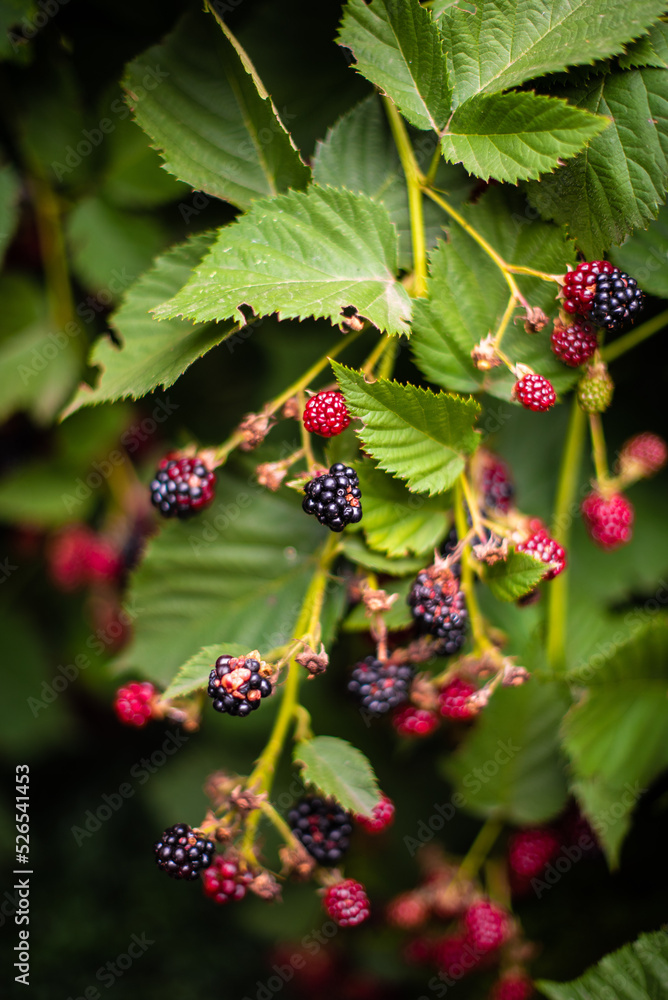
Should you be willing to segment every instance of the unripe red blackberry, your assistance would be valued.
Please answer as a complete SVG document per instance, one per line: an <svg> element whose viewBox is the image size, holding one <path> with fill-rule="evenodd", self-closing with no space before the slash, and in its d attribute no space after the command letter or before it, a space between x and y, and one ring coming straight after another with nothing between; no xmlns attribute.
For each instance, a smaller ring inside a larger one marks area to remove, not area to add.
<svg viewBox="0 0 668 1000"><path fill-rule="evenodd" d="M594 354L598 345L598 330L591 324L581 319L577 319L566 326L555 320L553 332L551 336L551 344L554 354L563 362L570 367L577 367L590 359Z"/></svg>
<svg viewBox="0 0 668 1000"><path fill-rule="evenodd" d="M74 591L88 582L88 553L95 536L93 531L86 524L71 524L63 528L50 541L47 548L47 560L50 575L56 587L65 592Z"/></svg>
<svg viewBox="0 0 668 1000"><path fill-rule="evenodd" d="M524 408L537 412L544 412L551 408L556 402L556 394L550 382L545 377L534 372L529 372L518 379L513 388L512 396L520 402Z"/></svg>
<svg viewBox="0 0 668 1000"><path fill-rule="evenodd" d="M174 455L168 455L161 460L154 478L150 484L151 502L163 517L178 517L182 519L194 515L212 502L215 494L215 473L207 468L200 457L178 457Z"/></svg>
<svg viewBox="0 0 668 1000"><path fill-rule="evenodd" d="M618 460L618 468L621 475L630 479L645 478L652 476L662 469L668 460L668 447L662 438L650 432L635 435L623 444Z"/></svg>
<svg viewBox="0 0 668 1000"><path fill-rule="evenodd" d="M490 952L496 950L504 944L509 935L510 929L509 918L506 911L487 900L479 900L471 905L464 915L464 923L469 941L477 949L481 952Z"/></svg>
<svg viewBox="0 0 668 1000"><path fill-rule="evenodd" d="M435 712L410 705L396 709L392 717L392 724L399 735L407 737L427 737L439 727L439 717Z"/></svg>
<svg viewBox="0 0 668 1000"><path fill-rule="evenodd" d="M152 683L135 681L118 689L114 702L114 709L119 720L125 724L140 728L144 726L151 717L153 712L153 701L156 695L156 690Z"/></svg>
<svg viewBox="0 0 668 1000"><path fill-rule="evenodd" d="M358 523L362 518L361 493L357 474L352 468L342 463L336 463L330 467L329 473L310 480L304 487L305 498L302 503L302 508L306 513L315 515L320 523L335 532L340 532L349 524Z"/></svg>
<svg viewBox="0 0 668 1000"><path fill-rule="evenodd" d="M408 931L423 925L429 917L429 907L423 897L413 892L405 892L391 901L388 905L386 911L388 924Z"/></svg>
<svg viewBox="0 0 668 1000"><path fill-rule="evenodd" d="M330 917L341 927L351 927L356 926L368 919L370 912L370 904L364 886L355 880L349 878L329 887L326 891L323 898L323 906Z"/></svg>
<svg viewBox="0 0 668 1000"><path fill-rule="evenodd" d="M98 535L91 539L85 555L85 566L87 581L92 584L113 583L119 579L123 566L122 555L110 540Z"/></svg>
<svg viewBox="0 0 668 1000"><path fill-rule="evenodd" d="M226 857L222 855L216 855L212 865L203 874L202 878L204 894L218 905L222 905L234 901L239 901L245 897L249 883L253 881L253 875L241 866L238 859L232 855Z"/></svg>
<svg viewBox="0 0 668 1000"><path fill-rule="evenodd" d="M323 867L333 867L340 863L348 849L352 830L351 815L335 802L315 796L308 796L299 801L288 815L288 823L293 832L311 856Z"/></svg>
<svg viewBox="0 0 668 1000"><path fill-rule="evenodd" d="M560 840L554 831L546 827L540 827L517 831L510 839L508 847L508 862L513 872L524 878L530 879L541 873L545 867L558 853L560 846Z"/></svg>
<svg viewBox="0 0 668 1000"><path fill-rule="evenodd" d="M471 719L477 714L476 709L469 703L469 699L477 690L475 685L456 677L442 688L438 694L439 710L443 717L459 721Z"/></svg>
<svg viewBox="0 0 668 1000"><path fill-rule="evenodd" d="M164 831L161 840L154 845L157 866L175 879L194 880L200 877L201 872L212 864L214 855L214 844L199 831L191 829L188 824L177 824Z"/></svg>
<svg viewBox="0 0 668 1000"><path fill-rule="evenodd" d="M464 643L468 621L468 614L464 594L460 587L459 578L447 567L439 561L420 572L414 582L408 597L408 601L415 619L425 631L443 640L439 650L442 655L451 655L457 652Z"/></svg>
<svg viewBox="0 0 668 1000"><path fill-rule="evenodd" d="M604 363L592 365L580 379L577 389L577 396L579 404L583 411L589 414L595 414L603 412L611 405L614 389L614 383Z"/></svg>
<svg viewBox="0 0 668 1000"><path fill-rule="evenodd" d="M350 425L350 418L343 394L339 391L322 391L310 398L304 407L303 422L307 431L328 438L338 435Z"/></svg>
<svg viewBox="0 0 668 1000"><path fill-rule="evenodd" d="M574 270L565 274L562 293L564 298L563 305L565 312L572 314L586 315L590 312L596 293L596 283L598 275L611 273L615 270L614 265L606 261L583 262Z"/></svg>
<svg viewBox="0 0 668 1000"><path fill-rule="evenodd" d="M383 715L407 700L415 670L409 664L399 665L378 660L372 656L368 656L354 668L346 689L360 700L362 706L369 714L378 716Z"/></svg>
<svg viewBox="0 0 668 1000"><path fill-rule="evenodd" d="M520 971L509 971L501 976L494 986L492 991L491 1000L528 1000L534 993L533 984L527 975Z"/></svg>
<svg viewBox="0 0 668 1000"><path fill-rule="evenodd" d="M434 948L434 958L439 970L448 975L459 979L473 970L478 963L480 956L475 951L466 934L456 933L447 936L438 941Z"/></svg>
<svg viewBox="0 0 668 1000"><path fill-rule="evenodd" d="M547 564L552 564L552 567L545 577L546 581L553 579L565 570L567 563L565 549L550 537L546 530L542 529L523 542L519 543L516 547L516 551L527 553Z"/></svg>
<svg viewBox="0 0 668 1000"><path fill-rule="evenodd" d="M618 493L606 498L594 491L586 496L581 505L581 510L586 529L593 541L601 548L607 551L611 551L629 542L632 536L634 513L633 507L626 497Z"/></svg>
<svg viewBox="0 0 668 1000"><path fill-rule="evenodd" d="M234 716L245 717L258 708L261 699L269 696L272 692L271 681L263 674L264 666L261 661L247 656L236 657L226 654L218 658L210 675L207 693L213 701L213 707L216 711Z"/></svg>
<svg viewBox="0 0 668 1000"><path fill-rule="evenodd" d="M383 795L382 799L374 808L370 817L359 814L354 816L356 822L368 833L373 834L377 834L383 831L394 822L395 808L393 803L388 796Z"/></svg>

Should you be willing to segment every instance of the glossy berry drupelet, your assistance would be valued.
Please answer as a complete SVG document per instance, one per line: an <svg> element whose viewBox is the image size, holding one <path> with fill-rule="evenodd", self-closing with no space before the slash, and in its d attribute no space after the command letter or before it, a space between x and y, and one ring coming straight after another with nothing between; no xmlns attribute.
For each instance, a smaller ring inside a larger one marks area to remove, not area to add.
<svg viewBox="0 0 668 1000"><path fill-rule="evenodd" d="M634 510L632 505L623 495L618 493L606 498L596 492L591 492L582 502L581 511L587 532L595 543L601 548L607 551L611 551L629 542L632 536L634 516Z"/></svg>
<svg viewBox="0 0 668 1000"><path fill-rule="evenodd" d="M519 379L513 387L513 395L521 404L525 408L537 412L543 412L548 410L556 403L556 394L551 384L545 377L534 372L530 372Z"/></svg>
<svg viewBox="0 0 668 1000"><path fill-rule="evenodd" d="M483 505L487 510L507 513L512 505L515 495L515 491L508 465L499 457L488 452L485 456L480 479L480 484L483 500Z"/></svg>
<svg viewBox="0 0 668 1000"><path fill-rule="evenodd" d="M216 904L223 905L229 902L239 901L245 897L249 883L253 880L252 874L241 867L237 858L232 856L226 857L217 854L212 865L202 874L203 890L205 895L213 900Z"/></svg>
<svg viewBox="0 0 668 1000"><path fill-rule="evenodd" d="M472 904L466 912L464 917L464 921L467 937L474 948L481 952L490 952L499 948L506 941L510 930L508 914L498 906L486 900L481 900Z"/></svg>
<svg viewBox="0 0 668 1000"><path fill-rule="evenodd" d="M288 823L293 832L308 852L322 867L333 867L340 863L348 849L352 827L352 817L336 803L319 797L305 797L288 813Z"/></svg>
<svg viewBox="0 0 668 1000"><path fill-rule="evenodd" d="M371 817L358 814L354 816L355 821L368 833L373 834L377 834L382 832L394 822L395 808L393 803L388 796L383 795L382 799L373 809Z"/></svg>
<svg viewBox="0 0 668 1000"><path fill-rule="evenodd" d="M556 856L560 847L560 840L556 833L547 827L520 830L511 836L508 846L508 863L513 872L524 878L530 879L540 874L548 863Z"/></svg>
<svg viewBox="0 0 668 1000"><path fill-rule="evenodd" d="M587 315L591 309L596 291L596 283L598 275L611 273L615 270L613 265L606 261L583 262L574 270L564 275L563 294L564 299L563 305L565 312L572 314Z"/></svg>
<svg viewBox="0 0 668 1000"><path fill-rule="evenodd" d="M347 690L359 699L362 706L369 714L379 716L384 714L407 700L414 675L414 670L409 664L399 665L378 660L371 655L356 665L347 686Z"/></svg>
<svg viewBox="0 0 668 1000"><path fill-rule="evenodd" d="M212 864L214 855L214 844L198 831L185 824L177 824L164 831L161 840L154 845L154 851L159 868L175 879L194 880L200 877L201 872Z"/></svg>
<svg viewBox="0 0 668 1000"><path fill-rule="evenodd" d="M346 879L326 889L323 899L323 906L330 917L341 927L351 927L356 926L368 919L370 912L369 900L363 885L353 879Z"/></svg>
<svg viewBox="0 0 668 1000"><path fill-rule="evenodd" d="M469 702L470 697L476 692L477 688L473 684L456 677L439 691L438 696L439 710L443 717L459 721L471 719L477 714L475 709Z"/></svg>
<svg viewBox="0 0 668 1000"><path fill-rule="evenodd" d="M614 268L611 272L598 275L596 279L596 286L589 317L593 323L610 331L620 330L629 322L633 322L642 311L644 303L644 295L638 287L636 280L624 272Z"/></svg>
<svg viewBox="0 0 668 1000"><path fill-rule="evenodd" d="M407 737L427 737L439 727L439 718L436 712L410 705L396 709L392 717L392 724L399 735Z"/></svg>
<svg viewBox="0 0 668 1000"><path fill-rule="evenodd" d="M542 529L532 535L527 540L520 543L516 547L518 552L527 553L547 564L553 564L551 570L545 575L545 580L552 580L565 570L567 562L565 550L550 536L546 530Z"/></svg>
<svg viewBox="0 0 668 1000"><path fill-rule="evenodd" d="M534 993L532 982L523 972L506 972L496 983L493 988L491 996L491 1000L528 1000Z"/></svg>
<svg viewBox="0 0 668 1000"><path fill-rule="evenodd" d="M246 716L258 708L262 698L269 696L272 692L271 682L263 673L263 667L260 661L247 657L233 657L229 655L224 655L218 658L210 675L207 693L213 701L213 708L219 712L242 717Z"/></svg>
<svg viewBox="0 0 668 1000"><path fill-rule="evenodd" d="M349 426L350 418L343 394L338 391L322 391L310 398L304 407L303 418L304 427L310 432L326 438L330 438L339 434Z"/></svg>
<svg viewBox="0 0 668 1000"><path fill-rule="evenodd" d="M420 626L427 632L441 638L443 642L439 651L443 655L451 655L458 651L465 641L468 617L465 599L458 576L449 569L438 563L426 568L419 573L414 582L408 597L408 601L414 617Z"/></svg>
<svg viewBox="0 0 668 1000"><path fill-rule="evenodd" d="M215 473L207 468L199 457L179 458L167 456L161 460L150 486L151 503L165 518L174 517L185 518L197 513L213 501L215 493Z"/></svg>
<svg viewBox="0 0 668 1000"><path fill-rule="evenodd" d="M156 688L150 682L132 682L118 689L114 702L114 709L117 716L122 723L140 728L144 726L153 714L153 701L156 695Z"/></svg>
<svg viewBox="0 0 668 1000"><path fill-rule="evenodd" d="M554 328L551 337L551 344L554 354L563 362L570 367L577 367L591 359L597 349L598 343L597 329L590 323L580 319L576 319L567 326L563 326L559 321L555 322Z"/></svg>
<svg viewBox="0 0 668 1000"><path fill-rule="evenodd" d="M662 469L668 460L668 447L662 438L650 432L645 432L636 435L625 442L620 452L618 463L620 474L635 478L650 477Z"/></svg>
<svg viewBox="0 0 668 1000"><path fill-rule="evenodd" d="M353 469L340 462L331 466L328 474L310 480L304 487L305 497L301 505L306 513L315 515L320 523L337 532L342 531L346 525L359 522L362 517L361 494L358 477Z"/></svg>

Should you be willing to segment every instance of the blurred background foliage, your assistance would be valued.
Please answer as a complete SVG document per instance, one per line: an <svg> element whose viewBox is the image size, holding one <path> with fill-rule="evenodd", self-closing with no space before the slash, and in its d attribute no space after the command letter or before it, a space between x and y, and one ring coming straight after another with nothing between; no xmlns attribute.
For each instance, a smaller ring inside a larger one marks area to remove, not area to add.
<svg viewBox="0 0 668 1000"><path fill-rule="evenodd" d="M233 209L214 199L200 200L166 172L124 103L119 84L125 63L162 38L188 5L182 0L156 4L126 0L68 0L37 29L45 4L2 0L0 27L13 29L1 44L0 187L7 210L0 223L4 263L0 284L0 610L3 641L0 753L5 804L0 809L3 851L2 966L8 972L15 938L11 883L14 767L27 762L31 768L33 997L53 1000L112 985L126 997L263 997L260 986L300 948L308 958L307 971L279 988L283 996L365 998L434 996L426 969L402 960L405 936L382 921L382 904L419 881L416 861L404 840L453 793L446 776L453 739L442 731L428 742L405 745L382 723L367 727L345 696L345 666L373 649L367 637L351 629L341 634L328 675L306 689L315 729L348 738L368 754L397 808L397 823L378 841L358 834L346 872L366 882L376 911L370 924L317 941L326 919L312 886L288 885L281 907L249 899L239 906L217 910L198 890L158 875L150 847L162 828L183 818L194 822L206 808L204 776L221 765L244 774L261 748L275 707L271 704L239 726L228 718L208 718L197 734L157 721L141 732L121 728L110 707L118 680L107 669L143 608L127 602L122 582L94 581L70 591L53 574L53 549L62 527L79 521L113 542L129 567L154 523L141 489L169 444L222 441L244 413L258 407L292 380L297 356L303 369L331 343L328 324L264 323L212 351L171 388L141 400L84 410L60 423L57 415L84 377L89 345L109 330L107 318L129 284L170 244L232 219ZM610 873L601 855L577 865L541 898L518 900L517 910L538 954L531 968L538 977L569 979L604 954L664 920L668 877L668 774L660 775L641 801L617 871ZM224 16L245 46L305 157L341 114L370 91L333 42L342 7L336 2L230 0ZM570 562L575 598L568 645L583 660L610 631L610 615L622 616L668 585L664 474L634 490L637 526L633 544L611 557L592 548L577 525ZM564 407L541 418L491 399L488 426L499 426L488 442L511 463L522 509L549 518L566 415ZM629 436L644 429L666 434L665 390L668 361L665 338L656 338L612 369L618 389L605 427L612 452ZM509 605L486 608L499 626L535 645L540 610ZM480 821L459 810L435 839L457 854L467 850ZM126 952L134 933L153 942L113 984L96 978L99 969ZM127 782L133 793L93 832L79 833L89 818ZM58 291L70 280L77 322L65 336L58 322ZM270 458L292 442L283 424L257 459ZM486 995L485 980L458 984L461 999ZM420 381L405 348L398 359L398 376ZM105 476L111 452L124 446L128 457ZM252 463L232 462L232 470L247 481ZM162 763L161 748L168 737L179 749ZM295 781L285 767L278 790ZM62 233L53 220L62 211Z"/></svg>

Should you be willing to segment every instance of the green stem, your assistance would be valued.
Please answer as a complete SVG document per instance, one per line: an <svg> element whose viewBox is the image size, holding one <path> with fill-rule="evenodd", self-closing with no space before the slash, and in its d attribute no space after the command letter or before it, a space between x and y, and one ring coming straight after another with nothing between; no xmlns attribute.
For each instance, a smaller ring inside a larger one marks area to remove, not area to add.
<svg viewBox="0 0 668 1000"><path fill-rule="evenodd" d="M49 183L36 168L35 173L30 182L41 254L43 263L51 320L58 329L62 329L75 319L75 315L61 215L61 205L58 197Z"/></svg>
<svg viewBox="0 0 668 1000"><path fill-rule="evenodd" d="M269 739L245 785L257 794L270 791L277 763L287 737L289 728L297 714L298 703L297 699L302 668L293 655L290 662L283 690L282 701ZM293 634L294 639L304 639L311 645L315 645L319 640L320 619L325 595L329 568L339 550L340 542L338 536L332 535L325 544L319 556L317 568L308 589ZM254 860L253 845L261 813L256 809L248 818L241 849L246 857Z"/></svg>
<svg viewBox="0 0 668 1000"><path fill-rule="evenodd" d="M478 873L495 843L503 827L503 822L495 817L490 817L481 828L472 845L459 867L456 878L458 882L472 880Z"/></svg>
<svg viewBox="0 0 668 1000"><path fill-rule="evenodd" d="M565 446L563 451L554 511L552 534L556 541L567 549L574 512L574 506L584 445L586 421L584 413L574 397L572 404L570 419ZM562 573L549 583L547 622L547 657L553 671L562 670L565 664L565 640L568 590L566 577Z"/></svg>
<svg viewBox="0 0 668 1000"><path fill-rule="evenodd" d="M589 420L590 434L592 445L592 455L594 462L597 482L602 488L609 479L609 473L607 459L607 451L605 443L605 439L600 414L589 414Z"/></svg>
<svg viewBox="0 0 668 1000"><path fill-rule="evenodd" d="M375 367L383 357L385 353L390 347L394 338L387 334L379 338L378 342L362 366L362 372L369 376L373 376Z"/></svg>
<svg viewBox="0 0 668 1000"><path fill-rule="evenodd" d="M474 644L474 652L480 654L490 646L484 626L484 620L477 601L473 568L471 559L470 546L466 544L461 557L461 581L466 601ZM457 534L460 539L464 539L468 533L465 509L465 496L468 488L463 473L457 481L455 489L455 518ZM469 500L469 510L472 510L472 517L475 526L475 507Z"/></svg>
<svg viewBox="0 0 668 1000"><path fill-rule="evenodd" d="M540 271L529 267L518 265L507 265L509 271L514 274L521 274L538 277L542 280L562 284L562 276Z"/></svg>
<svg viewBox="0 0 668 1000"><path fill-rule="evenodd" d="M426 184L431 186L434 183L441 159L441 152L440 141L437 140L435 148L425 179Z"/></svg>
<svg viewBox="0 0 668 1000"><path fill-rule="evenodd" d="M271 804L265 800L260 805L259 810L266 816L282 837L286 844L291 845L296 844L296 839L287 823L283 818Z"/></svg>
<svg viewBox="0 0 668 1000"><path fill-rule="evenodd" d="M382 97L392 133L406 179L408 195L413 256L413 279L412 294L416 297L426 296L427 278L427 260L423 205L423 188L424 178L418 166L403 119L389 98Z"/></svg>
<svg viewBox="0 0 668 1000"><path fill-rule="evenodd" d="M392 375L396 358L399 348L399 337L393 337L383 354L378 367L378 377L383 378L390 379Z"/></svg>
<svg viewBox="0 0 668 1000"><path fill-rule="evenodd" d="M664 329L668 324L668 310L666 310L641 325L624 336L619 338L601 350L601 354L604 360L609 363L625 353L656 333Z"/></svg>
<svg viewBox="0 0 668 1000"><path fill-rule="evenodd" d="M509 301L494 338L494 346L497 351L505 333L516 307L516 300L514 295L511 295Z"/></svg>

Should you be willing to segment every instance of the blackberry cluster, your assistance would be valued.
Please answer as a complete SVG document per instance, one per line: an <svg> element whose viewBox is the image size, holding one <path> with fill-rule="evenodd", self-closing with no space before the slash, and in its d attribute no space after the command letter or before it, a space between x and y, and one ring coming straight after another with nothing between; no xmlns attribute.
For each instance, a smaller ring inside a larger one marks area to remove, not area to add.
<svg viewBox="0 0 668 1000"><path fill-rule="evenodd" d="M563 291L564 303L564 309L567 313L585 315L589 314L596 292L596 283L598 276L612 273L615 269L613 265L606 261L598 260L580 263L575 270L567 273L564 277Z"/></svg>
<svg viewBox="0 0 668 1000"><path fill-rule="evenodd" d="M416 578L409 594L408 601L414 617L424 630L442 639L443 643L440 651L444 656L458 652L465 640L468 616L464 594L460 588L459 578L450 570L433 565L421 571Z"/></svg>
<svg viewBox="0 0 668 1000"><path fill-rule="evenodd" d="M187 518L212 502L215 492L215 473L207 468L198 457L190 458L175 458L168 456L161 460L155 476L150 485L151 504L166 518L172 517Z"/></svg>
<svg viewBox="0 0 668 1000"><path fill-rule="evenodd" d="M337 463L331 466L328 474L310 480L304 487L305 498L301 504L306 513L315 515L320 523L337 532L342 531L346 525L359 522L362 518L361 495L358 477L354 470L342 463Z"/></svg>
<svg viewBox="0 0 668 1000"><path fill-rule="evenodd" d="M241 867L238 860L232 856L225 857L217 854L212 865L204 873L202 878L204 894L218 905L224 905L229 902L239 901L245 897L248 886L253 880L252 874Z"/></svg>
<svg viewBox="0 0 668 1000"><path fill-rule="evenodd" d="M118 689L114 702L114 709L119 720L125 724L141 728L151 719L153 712L153 701L157 693L155 687L149 682L142 682L134 681Z"/></svg>
<svg viewBox="0 0 668 1000"><path fill-rule="evenodd" d="M596 286L589 317L593 323L610 331L620 330L627 322L635 320L642 310L644 303L644 296L635 279L617 269L613 269L610 273L599 274L596 279Z"/></svg>
<svg viewBox="0 0 668 1000"><path fill-rule="evenodd" d="M210 867L214 858L214 843L203 836L199 831L194 831L188 824L177 824L165 830L160 840L154 846L157 866L171 877L176 879L195 880L199 878L202 871Z"/></svg>
<svg viewBox="0 0 668 1000"><path fill-rule="evenodd" d="M273 692L270 680L262 675L260 661L244 657L235 658L227 654L218 658L210 675L207 694L213 699L213 708L219 712L242 717L246 716L259 707L260 700Z"/></svg>
<svg viewBox="0 0 668 1000"><path fill-rule="evenodd" d="M554 354L569 367L577 367L592 358L598 346L598 334L596 329L592 324L580 319L576 319L567 326L555 321L554 329L551 338L551 344Z"/></svg>
<svg viewBox="0 0 668 1000"><path fill-rule="evenodd" d="M349 927L356 926L366 920L370 914L369 900L363 885L355 880L351 879L346 879L326 889L323 899L323 907L328 914L340 927Z"/></svg>
<svg viewBox="0 0 668 1000"><path fill-rule="evenodd" d="M322 867L334 867L340 863L348 849L352 828L351 816L335 802L318 797L305 797L288 813L288 823L294 834L308 852Z"/></svg>
<svg viewBox="0 0 668 1000"><path fill-rule="evenodd" d="M347 687L349 692L358 697L363 708L372 715L380 716L406 701L414 674L413 666L394 664L377 660L373 656L369 656L355 666Z"/></svg>
<svg viewBox="0 0 668 1000"><path fill-rule="evenodd" d="M395 806L388 796L383 795L382 800L373 808L371 817L358 814L354 816L355 821L369 834L378 834L384 830L394 822Z"/></svg>
<svg viewBox="0 0 668 1000"><path fill-rule="evenodd" d="M310 432L328 438L338 435L350 425L350 418L343 394L338 391L322 391L308 400L304 409L303 418L304 427Z"/></svg>

